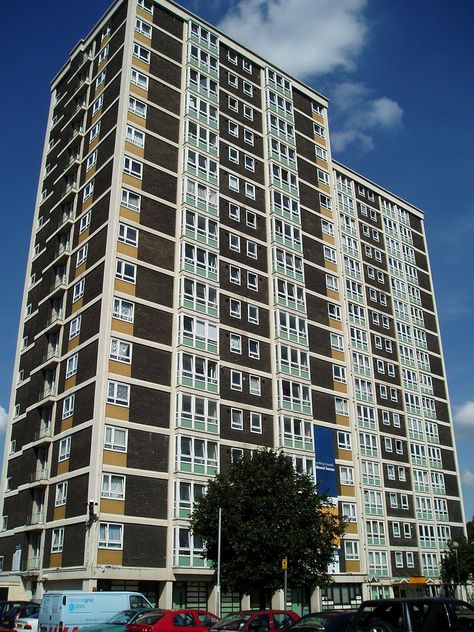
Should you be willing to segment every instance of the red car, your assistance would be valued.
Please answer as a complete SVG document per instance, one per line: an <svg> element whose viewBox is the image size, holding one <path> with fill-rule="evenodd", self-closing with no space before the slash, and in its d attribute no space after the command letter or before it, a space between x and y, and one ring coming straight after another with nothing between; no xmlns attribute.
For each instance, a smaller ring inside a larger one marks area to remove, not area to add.
<svg viewBox="0 0 474 632"><path fill-rule="evenodd" d="M215 632L220 631L225 632L229 631L240 632L272 632L283 631L289 628L294 622L298 621L300 617L293 611L275 610L265 610L259 611L250 610L235 612L227 615L218 621L213 627L211 632Z"/></svg>
<svg viewBox="0 0 474 632"><path fill-rule="evenodd" d="M206 632L218 621L218 617L210 612L191 609L169 610L157 609L137 619L133 623L125 625L125 632L189 632L190 627L195 632Z"/></svg>

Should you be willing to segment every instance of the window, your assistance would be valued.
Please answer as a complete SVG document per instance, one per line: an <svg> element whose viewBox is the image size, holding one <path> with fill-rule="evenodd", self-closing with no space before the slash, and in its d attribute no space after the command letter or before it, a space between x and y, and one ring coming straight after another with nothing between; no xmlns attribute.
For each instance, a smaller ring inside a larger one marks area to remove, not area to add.
<svg viewBox="0 0 474 632"><path fill-rule="evenodd" d="M256 197L256 186L248 182L245 182L245 186L244 190L245 196L250 198L254 200Z"/></svg>
<svg viewBox="0 0 474 632"><path fill-rule="evenodd" d="M242 391L242 374L240 371L232 370L230 372L230 386L232 390L235 390Z"/></svg>
<svg viewBox="0 0 474 632"><path fill-rule="evenodd" d="M229 218L234 220L235 221L240 221L240 207L230 202L229 207Z"/></svg>
<svg viewBox="0 0 474 632"><path fill-rule="evenodd" d="M245 81L243 81L243 92L247 95L251 97L253 97L253 86L249 83Z"/></svg>
<svg viewBox="0 0 474 632"><path fill-rule="evenodd" d="M351 441L351 437L350 433L341 431L337 431L337 444L339 449L350 450L352 449Z"/></svg>
<svg viewBox="0 0 474 632"><path fill-rule="evenodd" d="M348 401L342 398L337 398L336 396L335 401L335 410L337 415L349 416L349 412Z"/></svg>
<svg viewBox="0 0 474 632"><path fill-rule="evenodd" d="M116 264L116 278L125 281L133 283L137 282L136 281L136 274L137 270L136 265L130 263L122 260L117 259Z"/></svg>
<svg viewBox="0 0 474 632"><path fill-rule="evenodd" d="M86 243L85 245L80 248L77 252L76 259L76 268L77 268L85 262L87 258L88 248L88 244Z"/></svg>
<svg viewBox="0 0 474 632"><path fill-rule="evenodd" d="M148 90L148 84L149 80L147 76L144 74L132 68L131 73L131 83L145 90Z"/></svg>
<svg viewBox="0 0 474 632"><path fill-rule="evenodd" d="M240 252L240 238L237 234L230 233L229 236L229 249L237 252Z"/></svg>
<svg viewBox="0 0 474 632"><path fill-rule="evenodd" d="M339 469L339 476L341 485L349 485L354 486L354 468L350 467L346 467L340 466Z"/></svg>
<svg viewBox="0 0 474 632"><path fill-rule="evenodd" d="M83 190L83 201L87 200L87 199L93 195L94 187L94 179L87 184L85 186Z"/></svg>
<svg viewBox="0 0 474 632"><path fill-rule="evenodd" d="M98 151L94 150L87 158L86 163L86 172L90 170L97 160Z"/></svg>
<svg viewBox="0 0 474 632"><path fill-rule="evenodd" d="M252 107L246 104L244 104L244 117L250 120L253 120L254 115L254 111Z"/></svg>
<svg viewBox="0 0 474 632"><path fill-rule="evenodd" d="M351 503L343 502L341 505L341 511L343 518L349 522L357 522L357 516L356 507L355 503Z"/></svg>
<svg viewBox="0 0 474 632"><path fill-rule="evenodd" d="M106 74L105 70L104 70L97 76L95 86L96 90L99 86L105 82Z"/></svg>
<svg viewBox="0 0 474 632"><path fill-rule="evenodd" d="M243 136L244 138L244 142L252 146L254 145L254 134L251 130L245 129L244 130Z"/></svg>
<svg viewBox="0 0 474 632"><path fill-rule="evenodd" d="M247 318L249 323L258 324L259 324L259 308L256 306L249 304L247 307Z"/></svg>
<svg viewBox="0 0 474 632"><path fill-rule="evenodd" d="M344 554L346 560L359 560L359 545L358 541L344 540Z"/></svg>
<svg viewBox="0 0 474 632"><path fill-rule="evenodd" d="M229 178L228 183L229 189L238 192L240 187L240 183L238 177L232 174L229 174Z"/></svg>
<svg viewBox="0 0 474 632"><path fill-rule="evenodd" d="M55 506L61 506L66 504L67 495L68 483L67 481L63 482L57 483L55 491Z"/></svg>
<svg viewBox="0 0 474 632"><path fill-rule="evenodd" d="M242 61L243 68L247 73L251 74L252 72L252 65L248 60L244 59Z"/></svg>
<svg viewBox="0 0 474 632"><path fill-rule="evenodd" d="M247 287L252 290L258 291L258 277L255 273L247 272Z"/></svg>
<svg viewBox="0 0 474 632"><path fill-rule="evenodd" d="M67 359L66 364L65 375L66 379L76 374L77 370L78 362L78 353L75 353L75 354L71 356Z"/></svg>
<svg viewBox="0 0 474 632"><path fill-rule="evenodd" d="M336 382L346 383L347 381L346 376L346 372L345 367L338 365L333 365L332 369L333 371L333 380Z"/></svg>
<svg viewBox="0 0 474 632"><path fill-rule="evenodd" d="M250 358L259 359L260 357L260 352L259 341L254 340L249 338L248 343L248 354Z"/></svg>
<svg viewBox="0 0 474 632"><path fill-rule="evenodd" d="M74 409L75 395L73 394L64 399L63 401L62 414L62 419L65 419L72 416L74 412Z"/></svg>
<svg viewBox="0 0 474 632"><path fill-rule="evenodd" d="M134 303L120 298L114 297L113 306L113 317L127 322L133 322L134 318Z"/></svg>
<svg viewBox="0 0 474 632"><path fill-rule="evenodd" d="M58 461L60 462L69 459L71 446L71 437L69 436L60 440L58 452Z"/></svg>
<svg viewBox="0 0 474 632"><path fill-rule="evenodd" d="M231 352L241 354L242 350L242 347L241 336L236 334L230 334L230 350Z"/></svg>
<svg viewBox="0 0 474 632"><path fill-rule="evenodd" d="M240 285L241 281L241 269L235 266L229 266L229 279L231 283L238 284Z"/></svg>
<svg viewBox="0 0 474 632"><path fill-rule="evenodd" d="M90 142L99 135L101 126L101 121L100 121L97 123L91 128L89 138L89 142Z"/></svg>
<svg viewBox="0 0 474 632"><path fill-rule="evenodd" d="M128 108L130 112L142 118L146 118L147 110L147 105L139 100L132 96L129 96L129 106Z"/></svg>
<svg viewBox="0 0 474 632"><path fill-rule="evenodd" d="M152 29L151 25L138 18L137 17L136 22L135 30L142 35L148 38L151 38L152 34Z"/></svg>
<svg viewBox="0 0 474 632"><path fill-rule="evenodd" d="M254 259L257 259L257 244L253 242L249 241L247 241L247 247L246 245L247 252L247 256Z"/></svg>
<svg viewBox="0 0 474 632"><path fill-rule="evenodd" d="M245 154L244 158L244 168L250 171L253 172L255 171L255 159Z"/></svg>
<svg viewBox="0 0 474 632"><path fill-rule="evenodd" d="M103 473L102 476L101 497L106 498L118 500L123 500L125 497L125 476L117 475L113 474Z"/></svg>
<svg viewBox="0 0 474 632"><path fill-rule="evenodd" d="M228 84L233 87L236 88L238 88L238 77L235 75L231 73L227 73L228 77Z"/></svg>
<svg viewBox="0 0 474 632"><path fill-rule="evenodd" d="M237 137L239 136L239 125L234 122L229 120L228 125L228 131L230 135Z"/></svg>
<svg viewBox="0 0 474 632"><path fill-rule="evenodd" d="M119 228L118 241L132 246L138 246L138 230L135 228L121 222L120 221Z"/></svg>
<svg viewBox="0 0 474 632"><path fill-rule="evenodd" d="M237 99L233 97L229 96L228 99L228 108L233 111L238 112L239 107L239 103Z"/></svg>
<svg viewBox="0 0 474 632"><path fill-rule="evenodd" d="M130 125L127 125L126 132L126 141L132 143L138 147L143 148L145 144L145 133Z"/></svg>
<svg viewBox="0 0 474 632"><path fill-rule="evenodd" d="M98 545L99 549L116 549L114 550L122 549L123 543L123 525L111 523L99 523L99 541Z"/></svg>
<svg viewBox="0 0 474 632"><path fill-rule="evenodd" d="M130 389L130 385L123 383L113 381L109 381L107 388L107 403L115 405L129 407Z"/></svg>
<svg viewBox="0 0 474 632"><path fill-rule="evenodd" d="M241 301L234 299L231 298L229 302L229 310L230 316L241 319Z"/></svg>
<svg viewBox="0 0 474 632"><path fill-rule="evenodd" d="M121 205L132 210L139 212L141 205L141 197L140 195L126 189L122 189L121 196Z"/></svg>
<svg viewBox="0 0 474 632"><path fill-rule="evenodd" d="M137 178L141 179L143 170L143 164L140 162L128 156L124 156L124 173Z"/></svg>
<svg viewBox="0 0 474 632"><path fill-rule="evenodd" d="M131 363L132 349L132 343L122 340L115 338L111 338L110 354L110 358L117 361L127 363Z"/></svg>
<svg viewBox="0 0 474 632"><path fill-rule="evenodd" d="M52 530L51 549L51 553L57 553L62 552L63 548L64 538L64 528L57 528Z"/></svg>
<svg viewBox="0 0 474 632"><path fill-rule="evenodd" d="M246 211L246 225L251 228L256 229L257 227L257 221L256 214L250 211Z"/></svg>
<svg viewBox="0 0 474 632"><path fill-rule="evenodd" d="M126 429L121 428L113 426L107 426L106 424L105 429L104 444L104 448L108 450L120 452L126 452L127 448L128 433ZM109 389L110 392L110 386Z"/></svg>
<svg viewBox="0 0 474 632"><path fill-rule="evenodd" d="M250 375L249 378L249 393L253 395L260 395L261 393L261 381L260 377L252 375Z"/></svg>
<svg viewBox="0 0 474 632"><path fill-rule="evenodd" d="M262 419L261 414L253 412L251 412L250 415L250 431L254 433L262 433Z"/></svg>
<svg viewBox="0 0 474 632"><path fill-rule="evenodd" d="M91 218L91 210L88 211L88 212L81 216L80 222L79 225L79 234L81 234L90 226Z"/></svg>
<svg viewBox="0 0 474 632"><path fill-rule="evenodd" d="M93 116L102 108L103 102L103 94L102 94L93 102L92 109L92 116Z"/></svg>
<svg viewBox="0 0 474 632"><path fill-rule="evenodd" d="M235 430L239 430L239 431L243 430L243 411L240 409L231 409L231 428Z"/></svg>
<svg viewBox="0 0 474 632"><path fill-rule="evenodd" d="M151 63L150 62L150 57L151 55L149 50L142 46L136 43L134 43L133 48L133 55L139 59L141 61L147 64Z"/></svg>
<svg viewBox="0 0 474 632"><path fill-rule="evenodd" d="M81 315L79 315L70 322L69 333L69 338L70 340L80 334L81 322Z"/></svg>

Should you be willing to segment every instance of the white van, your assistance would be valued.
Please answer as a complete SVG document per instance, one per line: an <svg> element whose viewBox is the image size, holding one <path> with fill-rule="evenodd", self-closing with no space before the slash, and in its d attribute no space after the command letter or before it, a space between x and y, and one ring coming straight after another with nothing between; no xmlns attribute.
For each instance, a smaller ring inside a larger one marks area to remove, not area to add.
<svg viewBox="0 0 474 632"><path fill-rule="evenodd" d="M141 593L120 591L86 592L85 591L51 591L44 594L41 604L38 623L38 632L78 632L92 625L104 623L121 610L152 607L150 603Z"/></svg>

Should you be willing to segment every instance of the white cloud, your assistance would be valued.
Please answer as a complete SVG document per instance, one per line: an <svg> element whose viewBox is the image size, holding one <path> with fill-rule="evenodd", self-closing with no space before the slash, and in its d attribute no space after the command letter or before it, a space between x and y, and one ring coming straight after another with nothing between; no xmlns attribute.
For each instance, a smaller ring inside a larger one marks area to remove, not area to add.
<svg viewBox="0 0 474 632"><path fill-rule="evenodd" d="M306 80L313 76L329 73L335 70L352 71L355 67L355 61L367 42L367 24L363 12L368 0L275 0L239 0L218 25L220 29L257 52L280 68L300 79Z"/></svg>
<svg viewBox="0 0 474 632"><path fill-rule="evenodd" d="M454 420L456 427L456 434L459 436L474 436L474 401L468 401L462 405L454 408Z"/></svg>
<svg viewBox="0 0 474 632"><path fill-rule="evenodd" d="M336 122L331 136L333 148L336 152L343 151L350 145L357 144L362 150L372 150L374 146L373 136L376 131L391 131L400 128L402 124L403 110L397 102L387 97L374 98L372 91L362 83L346 81L335 86L330 95Z"/></svg>
<svg viewBox="0 0 474 632"><path fill-rule="evenodd" d="M8 418L8 413L3 406L0 406L0 435L4 435L7 426Z"/></svg>
<svg viewBox="0 0 474 632"><path fill-rule="evenodd" d="M461 480L463 484L469 487L474 487L474 474L473 472L469 470L465 470L461 476Z"/></svg>

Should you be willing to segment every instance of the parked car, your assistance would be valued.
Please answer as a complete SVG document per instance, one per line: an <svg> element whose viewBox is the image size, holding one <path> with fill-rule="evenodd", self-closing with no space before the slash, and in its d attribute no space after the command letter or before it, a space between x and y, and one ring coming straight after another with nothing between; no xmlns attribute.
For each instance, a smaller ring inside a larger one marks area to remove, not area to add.
<svg viewBox="0 0 474 632"><path fill-rule="evenodd" d="M23 600L0 600L0 623L3 618L3 615L7 613L12 607L18 607L29 604L34 602Z"/></svg>
<svg viewBox="0 0 474 632"><path fill-rule="evenodd" d="M151 608L131 609L123 610L119 612L110 619L104 623L92 626L87 628L87 632L124 632L126 625L133 622L140 617L148 613L157 611L158 609Z"/></svg>
<svg viewBox="0 0 474 632"><path fill-rule="evenodd" d="M291 631L300 632L348 632L357 612L356 610L329 610L327 611L312 613L304 616L291 627Z"/></svg>
<svg viewBox="0 0 474 632"><path fill-rule="evenodd" d="M0 632L15 630L16 623L18 619L31 617L33 615L39 613L40 608L39 604L30 602L30 603L25 604L18 607L12 607L3 617L0 624Z"/></svg>
<svg viewBox="0 0 474 632"><path fill-rule="evenodd" d="M125 632L181 632L184 627L192 627L193 632L208 632L209 628L218 620L217 616L207 611L188 609L170 610L156 609L130 623L125 626Z"/></svg>
<svg viewBox="0 0 474 632"><path fill-rule="evenodd" d="M366 601L359 607L351 629L354 632L463 632L474 629L474 607L467 603L459 600L444 598L405 598L401 599L387 599Z"/></svg>
<svg viewBox="0 0 474 632"><path fill-rule="evenodd" d="M59 632L66 628L79 632L94 625L104 624L117 613L125 609L140 609L152 607L151 603L141 593L128 591L94 591L90 592L74 590L67 590L63 591L49 591L44 594L41 604L39 619L39 632Z"/></svg>
<svg viewBox="0 0 474 632"><path fill-rule="evenodd" d="M15 627L15 632L26 632L24 631L33 632L37 632L38 627L38 623L39 611L37 613L32 615L29 617L21 618L17 619Z"/></svg>
<svg viewBox="0 0 474 632"><path fill-rule="evenodd" d="M259 611L248 610L231 613L222 618L213 626L212 631L218 631L259 632L274 632L277 630L286 630L294 623L299 620L299 616L293 611L275 610L265 610Z"/></svg>

